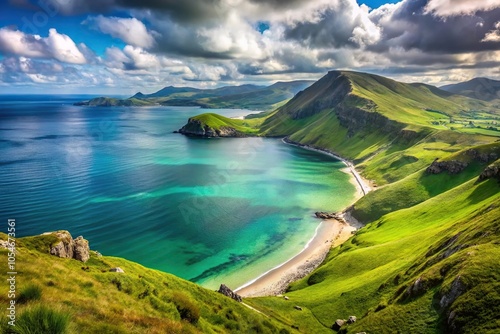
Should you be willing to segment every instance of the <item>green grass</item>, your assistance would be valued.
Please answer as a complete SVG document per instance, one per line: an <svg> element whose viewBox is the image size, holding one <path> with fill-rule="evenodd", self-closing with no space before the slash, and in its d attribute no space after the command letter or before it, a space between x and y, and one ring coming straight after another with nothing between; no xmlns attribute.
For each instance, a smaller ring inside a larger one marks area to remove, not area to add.
<svg viewBox="0 0 500 334"><path fill-rule="evenodd" d="M55 240L53 236L46 235L17 239L17 262L19 282L28 282L41 288L41 297L36 301L31 299L27 303L15 305L19 316L30 310L38 304L49 305L51 310L70 315L69 327L72 333L219 333L277 333L282 329L293 331L288 325L265 317L222 295L163 272L146 268L138 264L120 258L101 256L92 251L90 261L84 264L72 259L63 259L49 255L48 250ZM7 298L7 285L0 285L0 300L3 305L10 302ZM109 272L113 267L121 267L125 274ZM27 288L20 283L18 291L22 294ZM0 249L0 255L5 257L9 250ZM5 272L0 275L0 279L6 280ZM6 234L0 234L0 239L5 240Z"/></svg>
<svg viewBox="0 0 500 334"><path fill-rule="evenodd" d="M45 305L38 305L28 308L23 311L16 322L13 333L18 334L64 334L68 333L69 321L69 315L63 312L57 311Z"/></svg>
<svg viewBox="0 0 500 334"><path fill-rule="evenodd" d="M491 262L498 254L500 248L494 243L498 241L500 209L500 195L498 182L492 180L476 185L472 180L409 209L400 210L382 217L365 227L346 243L332 251L324 264L310 276L292 285L288 302L277 298L259 298L251 301L253 306L266 312L272 310L289 321L307 323L308 333L329 333L328 327L338 318L344 319L350 315L357 315L359 320L348 332L356 333L362 331L378 333L391 333L395 330L406 333L441 333L443 311L436 308L433 301L440 289L446 289L459 274L477 281L471 283L471 292L475 287L495 291L487 285L500 277L500 268ZM401 293L421 275L433 283L421 296L408 300L399 300ZM454 246L459 245L465 246L454 255L442 260L437 260L447 249L436 250L444 243L455 235L461 233L461 237ZM464 332L473 333L474 326L482 326L480 320L473 320ZM304 307L308 312L298 314L290 307L291 303ZM463 298L472 298L475 304L479 302L475 294L467 292ZM488 310L475 310L474 314L487 318ZM480 268L486 270L480 276L477 272ZM463 304L458 301L455 307ZM472 251L475 256L468 255ZM435 252L429 255L431 249Z"/></svg>
<svg viewBox="0 0 500 334"><path fill-rule="evenodd" d="M368 194L353 205L353 216L363 222L369 222L378 219L388 213L413 206L462 184L477 177L488 164L488 162L483 162L473 159L472 151L485 155L493 154L500 158L500 143L493 143L485 145L470 147L455 153L440 151L439 161L449 161L454 160L469 163L464 171L456 175L451 175L445 172L440 175L427 174L425 170L437 156L433 155L425 159L413 148L403 151L407 154L415 151L417 158L413 155L403 155L400 159L391 162L389 174L394 178L394 169L398 170L403 174L409 170L406 166L410 164L421 168L419 171ZM385 168L378 163L378 170L386 173ZM437 151L432 151L434 155Z"/></svg>
<svg viewBox="0 0 500 334"><path fill-rule="evenodd" d="M493 108L486 102L453 95L436 89L434 87L421 84L408 84L397 82L387 78L363 73L349 72L342 72L350 78L353 85L353 93L359 96L373 101L377 106L376 110L392 119L403 123L435 128L444 129L438 125L434 124L435 120L442 119L443 115L447 115L452 116L457 115L463 110L468 110L480 108L484 110L490 110Z"/></svg>
<svg viewBox="0 0 500 334"><path fill-rule="evenodd" d="M213 129L218 130L224 127L236 129L239 132L250 135L254 135L258 133L258 127L262 121L261 119L252 119L244 120L228 118L214 113L207 113L192 117Z"/></svg>
<svg viewBox="0 0 500 334"><path fill-rule="evenodd" d="M31 284L22 289L17 299L17 303L20 304L25 304L29 302L36 301L41 299L42 292L42 288L40 286L33 284Z"/></svg>

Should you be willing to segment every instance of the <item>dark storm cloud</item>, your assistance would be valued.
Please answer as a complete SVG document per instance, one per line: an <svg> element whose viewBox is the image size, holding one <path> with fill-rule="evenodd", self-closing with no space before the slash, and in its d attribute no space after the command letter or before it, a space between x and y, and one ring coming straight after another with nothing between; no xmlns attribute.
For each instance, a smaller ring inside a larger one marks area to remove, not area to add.
<svg viewBox="0 0 500 334"><path fill-rule="evenodd" d="M382 28L382 40L375 45L369 47L369 49L380 53L388 51L392 47L398 47L407 50L416 49L426 52L431 52L453 54L469 52L487 51L500 49L500 42L480 42L489 31L494 30L495 23L499 21L500 15L500 8L487 11L480 11L472 15L457 15L444 18L423 12L428 0L405 0L400 7L391 14L385 15L380 15L380 11L373 11L370 18Z"/></svg>
<svg viewBox="0 0 500 334"><path fill-rule="evenodd" d="M266 5L271 7L280 9L291 8L295 7L301 4L303 4L304 0L249 0L250 3L253 3L259 5Z"/></svg>
<svg viewBox="0 0 500 334"><path fill-rule="evenodd" d="M294 26L288 28L285 32L285 37L314 47L333 47L337 48L347 46L357 46L351 39L354 27L345 21L345 14L329 9L321 14L321 20L318 22L299 22Z"/></svg>
<svg viewBox="0 0 500 334"><path fill-rule="evenodd" d="M354 39L354 31L356 27L365 30L376 27L367 27L360 14L356 3L350 0L339 0L332 2L335 6L324 7L318 14L320 20L296 22L286 27L285 34L285 38L297 41L302 44L316 48L323 48L360 47L359 42Z"/></svg>
<svg viewBox="0 0 500 334"><path fill-rule="evenodd" d="M71 1L63 0L45 0L61 12L68 15L91 13L107 13L115 9L121 8L130 9L141 9L159 11L170 14L175 19L181 21L194 21L217 17L224 14L225 10L221 0L205 0L201 1L197 0L103 0L75 0Z"/></svg>

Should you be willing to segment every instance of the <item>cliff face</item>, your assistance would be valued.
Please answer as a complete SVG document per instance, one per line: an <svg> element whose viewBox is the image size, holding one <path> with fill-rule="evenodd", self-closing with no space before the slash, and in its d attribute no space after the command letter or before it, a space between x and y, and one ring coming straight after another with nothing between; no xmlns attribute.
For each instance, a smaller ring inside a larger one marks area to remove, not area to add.
<svg viewBox="0 0 500 334"><path fill-rule="evenodd" d="M462 160L456 160L456 159L444 161L440 161L437 159L426 169L426 173L431 174L439 174L443 172L447 172L450 174L457 174L461 172L466 168L467 168L472 161L476 161L482 164L488 163L494 161L498 159L498 154L495 152L482 152L479 150L473 149L469 149L459 158ZM495 172L495 166L490 166L482 173L486 175L485 176ZM492 177L485 177L484 179Z"/></svg>
<svg viewBox="0 0 500 334"><path fill-rule="evenodd" d="M480 174L479 178L479 182L489 179L493 178L497 178L500 182L500 161L497 161L497 162L489 166Z"/></svg>
<svg viewBox="0 0 500 334"><path fill-rule="evenodd" d="M368 130L376 130L386 134L393 134L394 136L398 136L400 132L404 127L404 125L392 120L377 112L370 112L361 108L353 106L352 100L363 100L355 97L348 96L343 102L337 105L335 110L337 118L338 118L342 126L348 129L348 136L351 137L358 132ZM365 100L361 102L364 103L370 108L376 108L371 102Z"/></svg>
<svg viewBox="0 0 500 334"><path fill-rule="evenodd" d="M460 161L455 160L447 161L438 161L438 159L437 159L426 169L426 173L431 174L439 174L446 171L450 174L457 174L463 171L468 165L468 163Z"/></svg>
<svg viewBox="0 0 500 334"><path fill-rule="evenodd" d="M190 118L187 124L177 131L182 134L190 136L205 137L245 137L246 135L229 126L222 126L217 129L211 127L199 120L194 118Z"/></svg>

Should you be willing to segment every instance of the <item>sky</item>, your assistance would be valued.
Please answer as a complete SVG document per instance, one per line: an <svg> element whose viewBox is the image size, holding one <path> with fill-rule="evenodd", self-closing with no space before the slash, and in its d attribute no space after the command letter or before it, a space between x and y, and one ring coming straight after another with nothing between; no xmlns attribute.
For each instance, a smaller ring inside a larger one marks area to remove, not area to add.
<svg viewBox="0 0 500 334"><path fill-rule="evenodd" d="M207 88L248 83L263 84L302 79L318 79L331 70L345 69L380 74L403 82L424 82L438 86L483 76L500 80L500 0L325 0L24 0L0 0L0 94L21 93L131 95L137 92L150 93L169 85Z"/></svg>

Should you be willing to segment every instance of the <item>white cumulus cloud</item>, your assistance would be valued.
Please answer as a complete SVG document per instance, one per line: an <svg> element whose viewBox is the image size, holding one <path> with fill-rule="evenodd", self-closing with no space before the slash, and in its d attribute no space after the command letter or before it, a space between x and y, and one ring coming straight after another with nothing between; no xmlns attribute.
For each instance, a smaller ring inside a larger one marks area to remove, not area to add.
<svg viewBox="0 0 500 334"><path fill-rule="evenodd" d="M49 36L44 38L38 35L34 35L26 34L20 31L6 28L0 28L0 52L6 54L36 58L40 58L55 59L61 62L76 64L82 64L86 63L86 58L78 48L72 39L67 35L58 33L56 29L49 29Z"/></svg>
<svg viewBox="0 0 500 334"><path fill-rule="evenodd" d="M433 13L439 16L443 16L466 15L473 14L479 11L488 10L500 7L500 0L430 0L425 8L426 13Z"/></svg>
<svg viewBox="0 0 500 334"><path fill-rule="evenodd" d="M121 39L126 43L137 47L148 48L153 47L155 43L154 34L156 33L148 30L144 23L135 18L104 17L100 15L96 17L90 17L82 23L85 24L89 24L99 30L103 33L108 34L115 38Z"/></svg>

